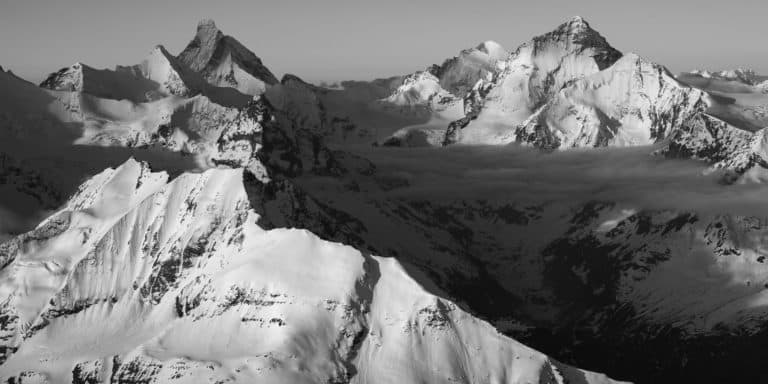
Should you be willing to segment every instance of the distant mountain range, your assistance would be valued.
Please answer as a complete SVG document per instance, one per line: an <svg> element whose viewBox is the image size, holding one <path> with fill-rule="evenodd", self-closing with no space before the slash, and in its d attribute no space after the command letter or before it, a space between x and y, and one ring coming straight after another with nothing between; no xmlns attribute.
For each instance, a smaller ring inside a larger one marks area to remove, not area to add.
<svg viewBox="0 0 768 384"><path fill-rule="evenodd" d="M768 381L768 370L762 367L768 285L765 219L759 214L639 206L604 197L562 199L518 191L535 190L528 155L545 165L584 155L658 160L659 164L694 164L717 189L758 188L768 175L768 79L748 70L687 72L678 76L636 54L619 52L583 18L576 17L510 51L489 40L416 73L369 81L348 81L332 88L311 84L292 74L278 80L257 55L208 20L201 21L191 42L177 57L159 45L137 64L99 70L80 62L51 74L38 86L0 69L0 379L10 383L445 383L612 383L608 376L642 383ZM511 190L502 183L518 176L520 185Z"/></svg>

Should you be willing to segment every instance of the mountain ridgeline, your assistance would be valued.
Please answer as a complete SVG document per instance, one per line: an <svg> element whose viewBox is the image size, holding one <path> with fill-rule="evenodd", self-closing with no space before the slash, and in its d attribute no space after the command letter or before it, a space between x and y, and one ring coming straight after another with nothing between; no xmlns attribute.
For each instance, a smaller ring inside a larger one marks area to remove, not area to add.
<svg viewBox="0 0 768 384"><path fill-rule="evenodd" d="M603 191L627 181L645 161L679 172L662 176L695 181L703 193L757 188L768 176L768 99L764 78L750 71L694 72L678 76L634 53L621 53L582 17L575 17L510 51L490 40L415 73L370 81L346 81L335 87L314 85L288 73L279 80L256 54L207 19L200 22L190 43L176 56L159 44L135 64L100 70L79 62L55 72L37 86L0 69L0 381L11 383L501 383L606 384L618 379L642 383L764 381L768 281L767 222L758 209L730 212L639 203ZM535 189L548 179L528 171L552 172L600 154L626 168L604 178L590 168L571 178L567 198ZM582 199L584 185L595 190Z"/></svg>

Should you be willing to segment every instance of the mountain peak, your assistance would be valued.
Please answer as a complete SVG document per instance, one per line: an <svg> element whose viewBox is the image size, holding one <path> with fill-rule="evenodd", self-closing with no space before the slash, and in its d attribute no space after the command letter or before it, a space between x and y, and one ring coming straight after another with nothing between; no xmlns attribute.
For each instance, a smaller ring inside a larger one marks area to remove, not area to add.
<svg viewBox="0 0 768 384"><path fill-rule="evenodd" d="M181 53L177 57L179 61L200 74L210 83L216 86L231 87L250 95L261 94L267 85L272 85L279 82L274 76L262 63L260 58L234 38L225 34L218 28L213 20L207 19L199 22L195 36Z"/></svg>
<svg viewBox="0 0 768 384"><path fill-rule="evenodd" d="M614 63L617 59L621 57L621 52L612 47L602 35L591 27L589 23L583 18L579 16L575 16L560 25L552 31L542 35L533 38L531 42L524 44L523 47L532 47L535 55L536 52L546 51L548 47L557 46L570 53L575 53L579 54L588 50L590 55L594 58L600 69L604 69Z"/></svg>
<svg viewBox="0 0 768 384"><path fill-rule="evenodd" d="M604 38L596 31L592 27L585 19L579 16L574 16L558 26L555 30L540 37L546 37L552 39L563 40L567 40L575 42L590 42L588 41L599 43L607 44Z"/></svg>
<svg viewBox="0 0 768 384"><path fill-rule="evenodd" d="M590 28L590 26L588 22L582 17L577 15L570 18L565 24L566 24L574 28Z"/></svg>
<svg viewBox="0 0 768 384"><path fill-rule="evenodd" d="M197 26L197 30L198 34L216 35L220 31L217 26L214 20L209 18L207 18L199 21Z"/></svg>

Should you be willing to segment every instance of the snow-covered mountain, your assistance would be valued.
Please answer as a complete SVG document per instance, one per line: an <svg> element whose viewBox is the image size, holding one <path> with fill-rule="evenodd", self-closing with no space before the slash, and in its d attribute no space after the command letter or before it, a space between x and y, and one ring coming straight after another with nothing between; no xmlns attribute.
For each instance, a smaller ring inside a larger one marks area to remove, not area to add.
<svg viewBox="0 0 768 384"><path fill-rule="evenodd" d="M442 143L447 124L463 116L463 99L479 81L487 80L500 70L500 65L510 55L503 47L494 41L486 41L473 48L462 50L459 55L445 60L441 65L432 65L425 70L408 75L403 79L402 83L396 90L386 97L375 101L374 106L394 113L419 116L426 121L403 127L394 132L383 144L388 145L405 145L409 146L438 145Z"/></svg>
<svg viewBox="0 0 768 384"><path fill-rule="evenodd" d="M171 95L183 97L193 96L203 90L203 82L199 75L182 65L162 46L158 44L140 64L131 66L117 66L115 70L102 69L98 70L81 63L77 63L49 75L39 86L56 91L80 92L101 98L119 100L127 99L133 102L143 102L154 101Z"/></svg>
<svg viewBox="0 0 768 384"><path fill-rule="evenodd" d="M596 31L581 17L574 17L550 32L535 38L517 48L503 65L503 70L488 80L477 84L465 99L465 117L452 123L446 134L444 143L487 144L502 144L514 141L514 127L525 120L545 103L565 85L575 80L598 72L610 66L621 57L621 53L609 45L605 38Z"/></svg>
<svg viewBox="0 0 768 384"><path fill-rule="evenodd" d="M221 87L232 87L245 94L252 95L260 95L270 86L278 82L274 75L263 65L261 59L234 38L225 34L218 28L213 20L203 20L198 25L195 37L179 55L178 59L194 71L200 73L210 84Z"/></svg>
<svg viewBox="0 0 768 384"><path fill-rule="evenodd" d="M765 223L761 184L768 181L768 100L750 71L672 75L661 65L616 50L582 18L577 17L509 52L490 40L415 74L325 87L286 74L279 83L256 55L208 21L200 22L195 38L177 58L159 46L136 65L101 71L79 63L50 75L40 87L0 70L0 333L0 375L15 382L229 382L497 382L596 383L609 379L560 364L555 360L641 382L719 382L768 380L762 366L766 316ZM460 144L451 148L381 148L371 143L409 147ZM526 348L512 338L554 357Z"/></svg>
<svg viewBox="0 0 768 384"><path fill-rule="evenodd" d="M257 225L259 214L249 208L241 170L210 170L200 174L184 174L169 182L167 174L151 172L147 165L130 160L116 169L108 169L87 181L62 209L39 225L35 230L1 245L0 293L3 297L0 377L11 382L58 383L81 382L271 382L282 383L349 382L372 383L469 381L497 382L610 383L605 376L573 369L498 333L492 326L467 314L453 303L430 294L412 278L396 260L372 256L344 245L327 242L306 231L284 229L264 230Z"/></svg>
<svg viewBox="0 0 768 384"><path fill-rule="evenodd" d="M562 148L647 145L663 140L674 130L684 124L695 115L707 109L704 93L679 83L664 67L647 61L632 53L625 55L608 68L592 75L573 81L558 92L516 130L514 141L544 148Z"/></svg>

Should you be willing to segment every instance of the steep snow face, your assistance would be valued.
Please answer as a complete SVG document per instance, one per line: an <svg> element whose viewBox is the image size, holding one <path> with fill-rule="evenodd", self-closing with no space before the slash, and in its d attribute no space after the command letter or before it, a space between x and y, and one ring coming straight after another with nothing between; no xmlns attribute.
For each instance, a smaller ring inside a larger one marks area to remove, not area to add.
<svg viewBox="0 0 768 384"><path fill-rule="evenodd" d="M410 382L438 383L455 380L520 383L537 382L611 383L605 376L573 369L499 334L488 324L465 313L452 302L430 295L395 260L371 256L344 245L326 242L303 230L264 230L256 225L259 215L249 208L240 170L210 170L200 174L184 174L169 182L165 173L152 173L145 164L129 161L116 169L109 169L87 181L65 207L31 232L0 245L0 272L2 364L0 374L3 380L57 383L84 382L155 382L159 383L256 382L293 383L336 382L385 383Z"/></svg>
<svg viewBox="0 0 768 384"><path fill-rule="evenodd" d="M516 130L516 141L544 148L561 148L646 145L663 139L693 116L706 109L703 92L691 88L680 83L663 67L646 61L634 54L627 54L609 68L596 74L575 81L563 89Z"/></svg>
<svg viewBox="0 0 768 384"><path fill-rule="evenodd" d="M446 144L458 143L479 144L502 144L514 141L514 129L569 82L595 73L610 66L621 57L621 53L611 47L601 35L590 27L584 19L576 16L553 31L537 37L519 47L503 65L503 70L489 80L477 84L465 99L465 118L458 120L449 127L445 139Z"/></svg>
<svg viewBox="0 0 768 384"><path fill-rule="evenodd" d="M221 87L230 87L249 95L260 95L270 86L278 82L274 75L262 64L261 59L231 36L224 35L216 26L212 20L203 20L198 25L197 32L194 38L178 56L180 61L202 75L210 84Z"/></svg>
<svg viewBox="0 0 768 384"><path fill-rule="evenodd" d="M140 64L138 68L144 77L159 84L161 90L165 95L186 96L191 96L198 92L203 88L202 79L178 62L177 59L167 52L163 46L157 45L151 52L145 60Z"/></svg>
<svg viewBox="0 0 768 384"><path fill-rule="evenodd" d="M509 54L501 45L493 41L486 41L471 49L464 50L457 56L447 60L440 66L434 65L428 70L439 79L440 86L447 91L456 96L462 98L471 90L478 81L487 79L498 70L498 64L508 58Z"/></svg>

